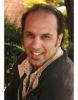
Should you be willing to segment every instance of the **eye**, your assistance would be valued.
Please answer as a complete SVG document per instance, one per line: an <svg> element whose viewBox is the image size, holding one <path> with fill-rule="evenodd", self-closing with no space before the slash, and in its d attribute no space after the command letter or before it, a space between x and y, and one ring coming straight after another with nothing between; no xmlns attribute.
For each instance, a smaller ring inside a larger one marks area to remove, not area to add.
<svg viewBox="0 0 78 100"><path fill-rule="evenodd" d="M46 34L45 33L42 37L42 39L47 40L51 38L51 36Z"/></svg>
<svg viewBox="0 0 78 100"><path fill-rule="evenodd" d="M34 38L34 35L31 33L25 33L25 37L28 38Z"/></svg>

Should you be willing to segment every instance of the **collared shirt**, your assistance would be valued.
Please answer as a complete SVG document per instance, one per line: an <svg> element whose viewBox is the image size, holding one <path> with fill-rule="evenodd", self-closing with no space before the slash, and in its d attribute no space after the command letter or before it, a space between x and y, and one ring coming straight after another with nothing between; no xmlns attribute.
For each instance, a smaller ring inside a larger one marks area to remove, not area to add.
<svg viewBox="0 0 78 100"><path fill-rule="evenodd" d="M50 58L50 59L43 64L43 66L40 67L39 69L36 70L34 73L31 73L31 70L32 68L31 68L32 66L28 63L28 61L26 61L26 63L25 63L24 67L26 68L24 69L24 73L26 73L26 76L22 82L22 84L23 86L22 86L22 91L21 91L22 94L21 95L22 95L22 99L20 98L19 97L21 97L19 96L20 89L18 90L18 100L26 100L26 97L28 93L37 87L40 75L41 76L41 74L49 64L52 63L55 60L60 57L60 56L63 55L63 52L62 49L59 47L59 48L54 56L55 56ZM19 64L18 69L22 67ZM20 84L21 84L21 81ZM19 88L20 88L20 87Z"/></svg>

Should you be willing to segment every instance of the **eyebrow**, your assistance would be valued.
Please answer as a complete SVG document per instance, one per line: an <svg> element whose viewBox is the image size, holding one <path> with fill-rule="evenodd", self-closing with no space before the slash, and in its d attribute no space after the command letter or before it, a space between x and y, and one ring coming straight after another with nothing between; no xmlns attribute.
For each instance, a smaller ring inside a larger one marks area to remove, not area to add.
<svg viewBox="0 0 78 100"><path fill-rule="evenodd" d="M43 35L51 36L52 34L47 32L47 33L40 34ZM35 34L32 32L27 30L28 31L23 32L25 33L32 34Z"/></svg>
<svg viewBox="0 0 78 100"><path fill-rule="evenodd" d="M41 35L53 35L49 33L48 33L44 33Z"/></svg>
<svg viewBox="0 0 78 100"><path fill-rule="evenodd" d="M26 31L23 33L27 33L32 34L34 33L30 31Z"/></svg>

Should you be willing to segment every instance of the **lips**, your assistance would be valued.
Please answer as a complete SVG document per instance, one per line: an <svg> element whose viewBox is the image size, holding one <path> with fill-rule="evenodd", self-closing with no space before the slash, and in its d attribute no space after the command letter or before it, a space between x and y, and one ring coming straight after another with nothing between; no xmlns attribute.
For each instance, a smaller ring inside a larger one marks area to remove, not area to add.
<svg viewBox="0 0 78 100"><path fill-rule="evenodd" d="M31 52L31 58L35 60L36 60L40 59L43 53L41 52Z"/></svg>
<svg viewBox="0 0 78 100"><path fill-rule="evenodd" d="M42 53L37 53L35 52L31 54L34 54L32 55L38 56Z"/></svg>

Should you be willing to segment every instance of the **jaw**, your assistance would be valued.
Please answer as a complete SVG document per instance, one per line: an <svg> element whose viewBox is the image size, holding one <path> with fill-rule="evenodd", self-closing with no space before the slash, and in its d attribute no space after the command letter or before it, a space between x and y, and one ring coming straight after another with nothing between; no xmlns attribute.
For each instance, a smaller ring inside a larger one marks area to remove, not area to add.
<svg viewBox="0 0 78 100"><path fill-rule="evenodd" d="M29 62L33 65L37 67L38 67L42 66L45 61L44 56L44 54L38 54L40 55L36 55L29 57Z"/></svg>

